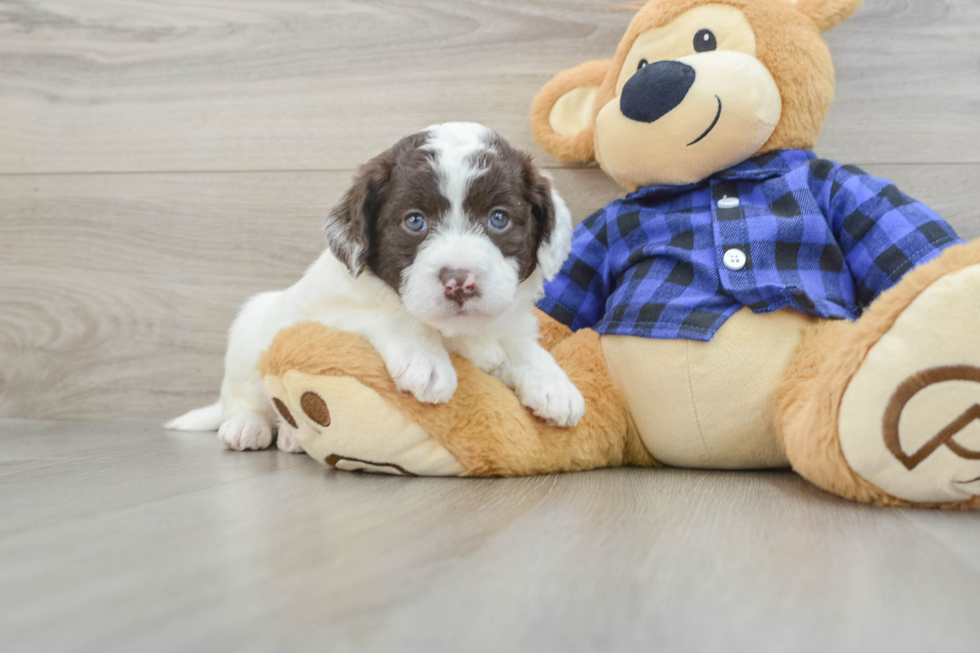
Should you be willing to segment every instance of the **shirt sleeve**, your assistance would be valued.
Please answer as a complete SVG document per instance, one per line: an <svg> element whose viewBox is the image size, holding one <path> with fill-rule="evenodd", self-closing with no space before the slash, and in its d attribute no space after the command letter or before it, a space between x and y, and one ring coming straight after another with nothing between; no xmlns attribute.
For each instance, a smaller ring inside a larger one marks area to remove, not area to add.
<svg viewBox="0 0 980 653"><path fill-rule="evenodd" d="M610 205L587 218L574 229L571 253L557 277L545 284L545 295L538 303L538 307L560 322L575 330L595 326L604 316L611 283L607 221L607 214L614 208Z"/></svg>
<svg viewBox="0 0 980 653"><path fill-rule="evenodd" d="M948 224L930 208L901 193L891 181L869 175L858 168L821 161L812 167L826 182L819 198L855 283L856 299L859 305L866 306L882 292L896 284L907 271L930 260L950 246L962 242Z"/></svg>

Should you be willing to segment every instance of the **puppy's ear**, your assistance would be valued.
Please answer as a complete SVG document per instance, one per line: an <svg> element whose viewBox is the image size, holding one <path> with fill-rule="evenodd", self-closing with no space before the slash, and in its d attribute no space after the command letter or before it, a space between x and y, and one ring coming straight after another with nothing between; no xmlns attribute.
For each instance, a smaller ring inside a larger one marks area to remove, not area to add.
<svg viewBox="0 0 980 653"><path fill-rule="evenodd" d="M376 157L360 168L354 179L353 183L339 203L330 211L324 226L330 249L337 258L347 266L353 276L358 277L367 263L379 213L387 198L389 185L395 165L395 157L388 151Z"/></svg>
<svg viewBox="0 0 980 653"><path fill-rule="evenodd" d="M550 280L560 271L571 249L572 221L571 215L564 201L553 187L551 176L547 172L539 171L531 162L530 157L525 157L523 169L525 200L530 203L532 215L537 227L538 242L537 253L537 263L545 278Z"/></svg>
<svg viewBox="0 0 980 653"><path fill-rule="evenodd" d="M567 162L590 162L594 157L594 129L597 97L601 86L610 71L612 61L593 61L560 73L546 84L534 99L531 108L531 125L535 140L540 146L556 159Z"/></svg>

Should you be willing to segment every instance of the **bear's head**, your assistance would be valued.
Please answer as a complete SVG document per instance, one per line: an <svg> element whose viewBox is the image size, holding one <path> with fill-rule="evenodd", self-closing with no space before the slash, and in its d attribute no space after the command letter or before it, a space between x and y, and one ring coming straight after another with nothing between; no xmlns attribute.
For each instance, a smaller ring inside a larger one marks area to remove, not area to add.
<svg viewBox="0 0 980 653"><path fill-rule="evenodd" d="M532 126L537 142L554 157L571 163L597 160L604 170L628 190L654 185L679 185L697 182L758 154L781 149L813 149L833 100L835 79L831 56L820 33L837 25L857 10L863 0L650 0L634 16L612 60L590 62L557 75L541 91L532 104Z"/></svg>

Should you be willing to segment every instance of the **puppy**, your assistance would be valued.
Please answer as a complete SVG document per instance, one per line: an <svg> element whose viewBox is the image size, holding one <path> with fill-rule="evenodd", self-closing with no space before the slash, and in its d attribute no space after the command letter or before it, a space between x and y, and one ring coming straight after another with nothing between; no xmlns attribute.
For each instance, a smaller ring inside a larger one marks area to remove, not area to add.
<svg viewBox="0 0 980 653"><path fill-rule="evenodd" d="M342 200L330 212L325 227L330 246L292 288L257 295L247 302L230 330L220 402L170 421L166 427L179 430L214 430L232 450L263 449L272 444L275 415L255 363L281 328L309 319L365 337L381 356L398 388L429 404L450 401L458 383L449 353L459 353L515 390L521 401L537 416L560 427L577 424L585 410L583 397L540 344L534 302L541 296L544 279L556 275L570 250L572 223L568 209L545 175L533 167L529 156L517 150L488 128L473 123L446 123L406 137L362 167ZM285 451L301 452L289 425L279 423L278 447Z"/></svg>

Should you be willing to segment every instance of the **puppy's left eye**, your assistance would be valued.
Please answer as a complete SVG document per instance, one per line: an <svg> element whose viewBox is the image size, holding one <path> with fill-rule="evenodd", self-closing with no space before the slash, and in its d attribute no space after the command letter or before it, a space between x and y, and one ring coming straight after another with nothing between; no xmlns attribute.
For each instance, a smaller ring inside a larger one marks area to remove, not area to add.
<svg viewBox="0 0 980 653"><path fill-rule="evenodd" d="M702 52L713 51L717 49L717 41L715 36L711 30L705 29L701 29L696 34L694 38L693 45L696 52L700 53Z"/></svg>
<svg viewBox="0 0 980 653"><path fill-rule="evenodd" d="M413 232L423 232L427 227L427 223L424 217L418 213L414 213L407 216L405 220L405 225L407 229Z"/></svg>
<svg viewBox="0 0 980 653"><path fill-rule="evenodd" d="M510 225L510 220L506 213L502 211L494 211L489 218L488 223L489 228L493 230L500 231L505 229Z"/></svg>

